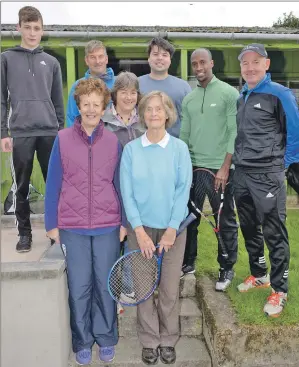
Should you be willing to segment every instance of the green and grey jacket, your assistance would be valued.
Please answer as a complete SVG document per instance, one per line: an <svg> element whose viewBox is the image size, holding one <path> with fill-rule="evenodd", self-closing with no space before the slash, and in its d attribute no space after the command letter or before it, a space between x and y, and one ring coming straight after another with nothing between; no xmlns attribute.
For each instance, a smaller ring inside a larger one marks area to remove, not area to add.
<svg viewBox="0 0 299 367"><path fill-rule="evenodd" d="M128 124L125 124L117 113L113 104L112 103L110 108L109 106L102 119L104 122L107 129L115 133L119 141L123 147L129 142L143 135L146 129L139 121L139 117L137 113L136 109L134 109L130 120Z"/></svg>

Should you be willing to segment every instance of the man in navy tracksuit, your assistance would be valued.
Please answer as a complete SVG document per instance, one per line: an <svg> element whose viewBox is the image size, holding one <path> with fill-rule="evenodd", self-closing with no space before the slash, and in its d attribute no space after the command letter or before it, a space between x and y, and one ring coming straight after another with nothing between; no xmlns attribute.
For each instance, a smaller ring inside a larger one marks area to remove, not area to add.
<svg viewBox="0 0 299 367"><path fill-rule="evenodd" d="M272 287L272 291L264 307L264 311L268 316L277 317L282 311L287 299L289 265L290 257L288 235L285 223L286 217L286 202L285 171L292 163L299 162L299 112L295 97L290 89L271 81L270 74L266 73L271 63L263 44L252 44L244 47L239 56L242 77L246 81L237 104L237 123L238 127L233 162L236 168L234 178L234 188L236 205L240 221L241 228L249 258L251 274L238 287L239 292L246 292L253 288ZM270 277L267 273L267 268L264 253L264 239L269 250L271 266Z"/></svg>

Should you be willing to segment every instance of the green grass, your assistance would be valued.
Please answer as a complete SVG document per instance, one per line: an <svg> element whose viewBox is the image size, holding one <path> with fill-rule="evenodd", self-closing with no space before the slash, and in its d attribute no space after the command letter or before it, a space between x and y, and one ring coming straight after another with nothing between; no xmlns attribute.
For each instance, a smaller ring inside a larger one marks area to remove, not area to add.
<svg viewBox="0 0 299 367"><path fill-rule="evenodd" d="M241 324L254 325L287 325L298 324L299 316L299 289L298 285L299 273L299 248L298 244L299 232L299 210L295 210L289 209L287 215L287 225L289 236L291 256L289 274L289 286L288 301L282 314L279 318L273 319L266 317L263 312L263 307L267 297L270 293L270 289L263 289L253 290L246 293L239 293L236 288L238 284L242 282L245 277L249 275L249 266L248 257L241 232L239 230L239 241L238 260L235 266L236 275L227 293L237 314L238 320ZM196 275L207 275L216 280L218 274L217 251L215 235L208 224L202 221L199 228L198 247L198 256L196 266ZM269 268L270 264L268 257L268 250L265 254Z"/></svg>

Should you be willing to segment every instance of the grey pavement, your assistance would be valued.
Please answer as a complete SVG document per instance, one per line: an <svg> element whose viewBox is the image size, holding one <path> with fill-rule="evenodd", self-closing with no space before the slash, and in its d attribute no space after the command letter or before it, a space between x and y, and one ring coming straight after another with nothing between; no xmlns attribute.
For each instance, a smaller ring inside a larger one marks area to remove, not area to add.
<svg viewBox="0 0 299 367"><path fill-rule="evenodd" d="M16 253L16 245L18 241L17 228L7 228L2 226L1 233L1 263L18 262L36 262L40 260L44 254L46 250L50 247L50 241L46 236L46 231L42 228L34 228L32 233L33 235L32 251L25 253Z"/></svg>

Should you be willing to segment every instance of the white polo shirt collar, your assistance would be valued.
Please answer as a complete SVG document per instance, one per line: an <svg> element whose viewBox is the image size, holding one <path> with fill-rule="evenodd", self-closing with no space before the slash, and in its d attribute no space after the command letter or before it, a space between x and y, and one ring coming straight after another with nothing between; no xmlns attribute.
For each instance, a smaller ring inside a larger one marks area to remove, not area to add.
<svg viewBox="0 0 299 367"><path fill-rule="evenodd" d="M166 147L168 143L170 138L170 135L167 131L166 134L164 136L157 144L163 148L165 148ZM145 147L155 144L148 140L146 132L141 136L141 142L143 147Z"/></svg>

